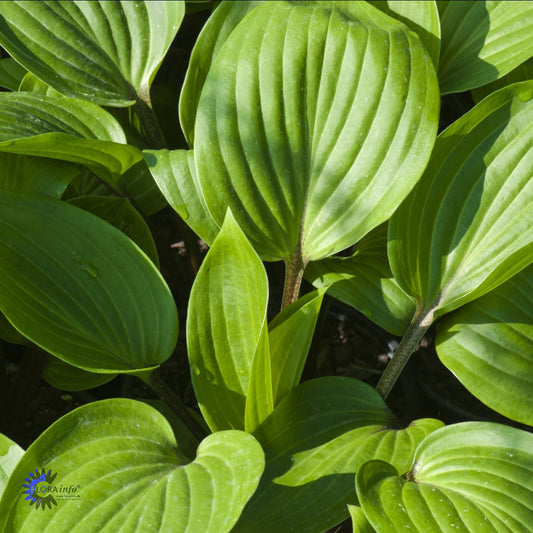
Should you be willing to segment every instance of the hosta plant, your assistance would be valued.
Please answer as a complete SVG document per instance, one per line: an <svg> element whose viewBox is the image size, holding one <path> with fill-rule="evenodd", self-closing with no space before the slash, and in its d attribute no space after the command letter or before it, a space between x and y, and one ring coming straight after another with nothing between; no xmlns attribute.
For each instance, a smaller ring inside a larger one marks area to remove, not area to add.
<svg viewBox="0 0 533 533"><path fill-rule="evenodd" d="M531 290L533 283L533 80L529 80L533 5L525 2L228 2L212 3L154 2L0 2L0 85L0 284L0 336L7 347L19 344L46 356L41 375L60 391L86 391L126 374L139 379L162 399L112 397L87 403L58 418L24 450L8 434L0 435L0 531L181 532L327 531L349 518L354 532L529 531L533 522L533 437L526 427L533 424L533 330ZM340 374L302 378L313 345L320 341L321 307L325 297L339 299L402 340L376 386ZM386 401L408 358L433 324L437 357L477 398L508 418L508 423L469 421L447 424L435 418L402 419ZM157 213L168 208L185 244L193 281L172 279L152 235ZM201 10L205 14L182 84L157 86L158 69L175 74L176 35ZM185 341L194 400L165 374L165 362L180 359L178 337ZM479 103L450 120L440 109L442 96L474 90ZM283 295L277 302L265 262L285 263ZM201 241L210 249L202 258Z"/></svg>

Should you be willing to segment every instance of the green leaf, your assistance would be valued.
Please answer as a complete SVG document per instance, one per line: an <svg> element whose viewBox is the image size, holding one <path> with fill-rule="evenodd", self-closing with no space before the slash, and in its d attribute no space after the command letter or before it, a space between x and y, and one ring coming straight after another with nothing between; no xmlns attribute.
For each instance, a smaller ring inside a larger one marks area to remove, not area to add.
<svg viewBox="0 0 533 533"><path fill-rule="evenodd" d="M406 1L402 0L393 0L383 1L373 1L372 5L389 15L399 20L418 34L433 61L434 67L438 69L440 48L440 27L439 14L437 8L437 4L434 0L428 1L410 0Z"/></svg>
<svg viewBox="0 0 533 533"><path fill-rule="evenodd" d="M76 530L98 531L103 533L153 531L228 533L256 487L264 465L264 454L252 435L237 431L226 431L208 436L198 447L196 459L189 463L179 450L171 427L160 413L144 403L126 399L112 399L86 405L66 415L45 431L27 451L11 475L0 505L0 526L1 530L17 532L54 530L60 533ZM77 487L77 499L61 499L61 493L52 493L58 504L51 509L39 509L24 499L21 486L36 469L57 473L51 487Z"/></svg>
<svg viewBox="0 0 533 533"><path fill-rule="evenodd" d="M14 442L3 434L0 434L0 497L2 496L9 477L25 451Z"/></svg>
<svg viewBox="0 0 533 533"><path fill-rule="evenodd" d="M414 299L404 292L392 275L387 255L387 224L381 224L357 243L354 253L348 257L333 257L316 262L310 262L305 271L305 278L316 287L327 287L330 295L348 305L353 307L384 329L396 335L403 335L410 323L415 312L416 305Z"/></svg>
<svg viewBox="0 0 533 533"><path fill-rule="evenodd" d="M145 161L151 173L159 188L170 205L191 228L197 234L209 245L213 243L220 228L211 215L206 205L196 171L193 151L179 150L170 151L166 150L146 150L143 152Z"/></svg>
<svg viewBox="0 0 533 533"><path fill-rule="evenodd" d="M528 532L533 521L533 434L513 428L491 423L467 422L442 428L429 435L418 448L411 471L406 478L398 476L393 466L380 461L372 461L363 466L357 474L357 492L362 509L374 528L381 533L395 533L401 530L422 531L430 533L472 532L481 533Z"/></svg>
<svg viewBox="0 0 533 533"><path fill-rule="evenodd" d="M108 113L101 108L89 102L61 97L52 97L29 93L0 93L0 151L53 158L85 165L115 188L118 187L120 176L136 162L142 158L142 154L137 148L125 144L126 138L118 122Z"/></svg>
<svg viewBox="0 0 533 533"><path fill-rule="evenodd" d="M21 82L27 71L21 65L11 58L0 59L0 86L13 91L18 91Z"/></svg>
<svg viewBox="0 0 533 533"><path fill-rule="evenodd" d="M252 531L285 533L290 531L307 532L324 531L337 524L348 516L346 505L355 500L354 483L354 473L327 476L299 487L280 485L276 479L289 471L293 465L293 457L296 453L312 449L356 428L375 425L386 426L394 422L394 417L381 398L372 387L356 380L337 377L324 377L305 382L289 392L264 422L254 431L254 435L263 447L266 457L265 471L258 488L235 527L232 533L248 533Z"/></svg>
<svg viewBox="0 0 533 533"><path fill-rule="evenodd" d="M352 522L353 528L353 533L375 533L375 531L370 524L364 514L361 508L357 506L353 505L347 505Z"/></svg>
<svg viewBox="0 0 533 533"><path fill-rule="evenodd" d="M118 106L128 106L140 99L148 99L149 86L179 27L184 14L184 2L158 2L54 1L22 2L15 1L0 4L0 44L20 63L39 78L67 96L83 98L103 105Z"/></svg>
<svg viewBox="0 0 533 533"><path fill-rule="evenodd" d="M178 328L177 311L171 294L162 277L147 256L123 233L95 216L65 203L43 197L2 191L0 198L0 309L20 332L46 350L69 363L89 371L112 373L148 368L158 365L170 356L175 346Z"/></svg>
<svg viewBox="0 0 533 533"><path fill-rule="evenodd" d="M313 337L322 301L325 293L325 288L310 292L279 313L269 325L269 338L272 373L272 384L274 405L278 404L291 390L299 384L304 366Z"/></svg>
<svg viewBox="0 0 533 533"><path fill-rule="evenodd" d="M196 41L191 55L180 98L180 122L186 139L190 147L193 147L194 135L194 127L201 91L214 58L231 33L246 14L261 3L257 1L231 2L221 2L205 24Z"/></svg>
<svg viewBox="0 0 533 533"><path fill-rule="evenodd" d="M512 1L470 2L447 1L438 3L441 27L441 50L439 74L439 81L442 94L466 91L489 83L503 76L533 55L533 43L531 36L533 29L533 6L530 2Z"/></svg>
<svg viewBox="0 0 533 533"><path fill-rule="evenodd" d="M533 259L533 227L528 213L533 202L533 182L531 168L533 147L533 81L507 87L489 96L439 135L429 164L423 177L389 222L389 258L392 271L403 290L415 297L423 308L434 310L435 318L489 292L528 265Z"/></svg>
<svg viewBox="0 0 533 533"><path fill-rule="evenodd" d="M0 312L0 339L13 344L19 344L23 345L30 344L30 341L25 337L12 325L4 314Z"/></svg>
<svg viewBox="0 0 533 533"><path fill-rule="evenodd" d="M417 36L403 25L366 3L328 2L299 3L289 2L263 2L244 17L214 57L202 90L195 123L195 159L199 182L208 208L216 223L220 224L229 205L240 226L262 258L268 260L299 258L304 263L326 257L351 245L390 216L420 177L433 145L438 112L438 89L431 60Z"/></svg>
<svg viewBox="0 0 533 533"><path fill-rule="evenodd" d="M18 90L21 92L29 92L39 94L45 96L59 97L64 96L49 85L41 80L31 72L27 72L21 82Z"/></svg>
<svg viewBox="0 0 533 533"><path fill-rule="evenodd" d="M533 398L531 394L533 387L533 265L531 265L492 292L469 304L444 319L437 327L436 348L440 359L447 366L472 394L498 412L510 418L533 426Z"/></svg>
<svg viewBox="0 0 533 533"><path fill-rule="evenodd" d="M514 69L506 75L493 82L478 88L471 91L473 99L477 103L490 94L497 90L513 83L530 80L533 79L533 58L532 57Z"/></svg>
<svg viewBox="0 0 533 533"><path fill-rule="evenodd" d="M137 244L142 251L149 257L157 268L159 268L159 260L156 247L148 226L136 209L134 209L129 200L125 198L102 196L84 196L71 199L69 203L95 215L111 224L121 231Z"/></svg>
<svg viewBox="0 0 533 533"><path fill-rule="evenodd" d="M104 384L109 382L115 378L117 374L100 374L89 372L71 365L53 356L47 356L43 368L43 377L49 385L57 389L65 391L78 391L87 390Z"/></svg>
<svg viewBox="0 0 533 533"><path fill-rule="evenodd" d="M194 389L203 415L212 431L235 428L244 429L246 395L248 390L253 361L260 339L265 320L268 296L268 286L266 273L262 263L229 211L221 230L203 262L192 288L189 304L187 323L187 342Z"/></svg>
<svg viewBox="0 0 533 533"><path fill-rule="evenodd" d="M426 436L444 425L441 421L433 419L422 419L412 422L406 429L399 429L375 425L369 425L352 430L316 448L297 453L293 457L293 467L285 474L276 479L276 483L292 486L300 486L332 474L355 473L366 462L375 459L385 461L393 465L401 475L410 469L413 456L417 447Z"/></svg>
<svg viewBox="0 0 533 533"><path fill-rule="evenodd" d="M81 173L80 169L77 165L52 159L0 152L0 167L2 171L0 175L0 189L40 194L60 199L69 183Z"/></svg>

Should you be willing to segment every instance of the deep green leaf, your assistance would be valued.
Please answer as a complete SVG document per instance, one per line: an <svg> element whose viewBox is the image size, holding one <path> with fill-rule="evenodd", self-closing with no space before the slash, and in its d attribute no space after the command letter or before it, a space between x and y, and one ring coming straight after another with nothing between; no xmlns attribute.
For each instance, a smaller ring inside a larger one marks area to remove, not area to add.
<svg viewBox="0 0 533 533"><path fill-rule="evenodd" d="M375 533L375 531L370 524L364 514L361 508L357 506L353 505L347 505L348 509L352 521L353 529L353 533Z"/></svg>
<svg viewBox="0 0 533 533"><path fill-rule="evenodd" d="M153 367L167 359L175 346L178 328L177 311L171 294L162 277L147 256L123 233L97 217L66 203L37 196L0 191L0 308L17 329L38 345L69 363L90 371L114 373Z"/></svg>
<svg viewBox="0 0 533 533"><path fill-rule="evenodd" d="M4 314L0 312L0 340L4 340L9 343L16 344L30 344L30 341L25 337L12 325Z"/></svg>
<svg viewBox="0 0 533 533"><path fill-rule="evenodd" d="M218 6L202 29L196 41L191 55L180 98L180 122L186 139L192 148L194 137L194 127L201 91L212 62L221 47L238 24L250 10L259 5L259 1L222 1Z"/></svg>
<svg viewBox="0 0 533 533"><path fill-rule="evenodd" d="M268 295L268 284L264 266L235 221L229 210L227 216L218 236L203 262L192 289L189 304L187 323L187 343L194 387L201 411L211 430L216 431L224 429L244 429L245 405L253 362L265 320Z"/></svg>
<svg viewBox="0 0 533 533"><path fill-rule="evenodd" d="M510 418L533 426L533 397L530 393L533 389L533 265L531 265L492 292L453 313L438 324L436 342L437 352L441 360L470 391L474 395L493 409Z"/></svg>
<svg viewBox="0 0 533 533"><path fill-rule="evenodd" d="M115 399L97 402L81 407L65 416L45 431L27 451L13 472L0 503L0 529L7 532L54 531L60 533L75 531L138 533L153 531L184 533L224 533L230 531L245 504L255 489L264 466L264 454L252 435L237 431L225 431L208 436L198 447L196 458L191 464L179 450L171 427L159 412L144 403L125 399ZM21 486L36 469L58 474L50 486L63 487L77 486L78 499L61 499L61 494L56 493L57 507L41 510L25 501Z"/></svg>
<svg viewBox="0 0 533 533"><path fill-rule="evenodd" d="M302 297L278 314L269 325L269 338L272 373L273 404L276 405L299 383L312 340L322 301L325 293L325 289L321 289L309 293Z"/></svg>
<svg viewBox="0 0 533 533"><path fill-rule="evenodd" d="M18 91L21 82L27 72L26 69L11 58L0 59L0 86L13 91Z"/></svg>
<svg viewBox="0 0 533 533"><path fill-rule="evenodd" d="M154 151L147 150L143 152L145 161L157 184L166 199L171 206L192 229L197 234L208 244L212 244L221 227L214 220L207 208L195 169L194 156L193 151L179 150L168 151L162 150Z"/></svg>
<svg viewBox="0 0 533 533"><path fill-rule="evenodd" d="M302 261L321 259L349 246L389 217L419 178L433 146L438 110L438 89L431 60L417 36L403 25L366 3L344 2L264 2L249 12L230 35L213 59L202 90L195 123L195 159L199 182L208 208L216 223L220 224L229 205L240 226L263 259L272 260L301 257Z"/></svg>
<svg viewBox="0 0 533 533"><path fill-rule="evenodd" d="M466 91L489 83L506 74L533 55L533 41L531 37L533 30L533 6L532 2L512 1L469 2L455 1L438 2L441 25L441 50L439 74L439 83L443 94Z"/></svg>
<svg viewBox="0 0 533 533"><path fill-rule="evenodd" d="M0 2L0 43L18 61L41 79L65 95L91 100L99 104L119 106L130 105L140 98L149 99L148 93L150 84L178 29L184 14L184 3L179 1L167 2L50 1L18 2Z"/></svg>
<svg viewBox="0 0 533 533"><path fill-rule="evenodd" d="M30 72L28 72L24 77L21 82L18 90L22 92L29 92L38 94L46 96L59 97L64 96L49 85Z"/></svg>
<svg viewBox="0 0 533 533"><path fill-rule="evenodd" d="M387 255L387 224L379 226L357 243L354 253L348 257L334 257L310 263L305 270L305 278L317 287L328 287L328 294L353 307L384 329L396 335L403 335L412 320L416 305L414 299L404 292L392 275Z"/></svg>
<svg viewBox="0 0 533 533"><path fill-rule="evenodd" d="M87 390L104 384L109 382L115 378L117 374L99 374L87 371L69 364L53 356L47 356L43 369L43 377L49 385L57 389L65 391L78 391Z"/></svg>
<svg viewBox="0 0 533 533"><path fill-rule="evenodd" d="M468 422L442 428L429 435L418 448L411 471L407 478L399 477L394 467L381 461L372 461L363 466L357 474L357 492L362 509L374 528L381 533L393 533L406 530L434 533L470 532L483 533L513 533L530 531L533 518L533 434L513 428L491 423Z"/></svg>
<svg viewBox="0 0 533 533"><path fill-rule="evenodd" d="M440 27L439 14L437 8L437 3L433 0L392 0L380 1L373 1L372 5L378 8L394 18L398 19L418 34L424 45L428 51L435 67L438 69L440 49Z"/></svg>
<svg viewBox="0 0 533 533"><path fill-rule="evenodd" d="M60 199L69 183L81 173L80 167L71 163L45 158L0 152L0 167L2 171L0 175L0 189L40 194Z"/></svg>
<svg viewBox="0 0 533 533"><path fill-rule="evenodd" d="M510 86L493 93L440 134L426 172L411 194L389 221L389 258L392 270L401 287L418 300L425 309L435 309L435 317L452 310L492 290L528 265L533 259L533 227L530 208L533 202L533 81Z"/></svg>
<svg viewBox="0 0 533 533"><path fill-rule="evenodd" d="M0 151L46 157L84 164L114 187L118 187L120 176L143 156L137 148L125 144L126 138L119 123L108 113L96 105L84 101L61 97L54 97L28 93L0 93Z"/></svg>
<svg viewBox="0 0 533 533"><path fill-rule="evenodd" d="M9 477L25 451L14 442L3 434L0 434L0 497L1 497Z"/></svg>
<svg viewBox="0 0 533 533"><path fill-rule="evenodd" d="M152 261L159 269L159 260L156 247L148 226L139 213L132 206L129 200L125 198L112 197L106 196L84 196L71 199L69 203L87 211L110 223L121 231L136 243Z"/></svg>
<svg viewBox="0 0 533 533"><path fill-rule="evenodd" d="M346 505L355 501L354 484L354 473L328 476L299 487L284 486L274 480L292 469L294 454L315 448L355 428L373 425L386 426L394 422L394 417L376 391L364 383L352 379L336 377L324 377L303 383L288 393L265 421L254 431L254 435L263 447L266 457L265 471L258 489L246 507L233 532L238 533L248 533L252 531L284 533L292 531L305 532L324 531L340 522L348 516Z"/></svg>

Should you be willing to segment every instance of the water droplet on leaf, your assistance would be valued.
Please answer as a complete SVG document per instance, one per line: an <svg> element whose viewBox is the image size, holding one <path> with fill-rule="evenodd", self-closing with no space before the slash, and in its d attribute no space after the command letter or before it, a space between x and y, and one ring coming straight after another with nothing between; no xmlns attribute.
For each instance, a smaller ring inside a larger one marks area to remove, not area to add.
<svg viewBox="0 0 533 533"><path fill-rule="evenodd" d="M84 263L80 265L80 269L85 272L91 277L94 278L98 277L99 273L98 269L93 265L88 263Z"/></svg>
<svg viewBox="0 0 533 533"><path fill-rule="evenodd" d="M197 376L199 376L201 373L200 368L196 366L192 366L191 369L193 374Z"/></svg>

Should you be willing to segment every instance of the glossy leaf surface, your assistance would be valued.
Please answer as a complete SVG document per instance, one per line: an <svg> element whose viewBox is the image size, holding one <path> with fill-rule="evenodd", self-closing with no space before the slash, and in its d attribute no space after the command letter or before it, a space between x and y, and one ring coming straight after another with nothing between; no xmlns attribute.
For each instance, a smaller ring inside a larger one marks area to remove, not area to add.
<svg viewBox="0 0 533 533"><path fill-rule="evenodd" d="M427 169L419 183L389 222L389 257L392 270L401 287L419 301L425 308L436 309L435 317L458 307L493 289L533 261L533 228L530 208L533 202L533 82L525 82L502 89L483 101L440 134Z"/></svg>
<svg viewBox="0 0 533 533"><path fill-rule="evenodd" d="M154 2L58 1L20 2L14 1L0 4L0 44L18 61L41 79L65 95L90 100L103 105L119 106L130 105L140 97L147 98L149 86L179 27L184 13L184 2Z"/></svg>
<svg viewBox="0 0 533 533"><path fill-rule="evenodd" d="M104 533L157 531L225 533L229 531L256 487L264 465L264 454L252 435L236 431L227 431L208 436L199 446L195 460L190 462L182 455L170 425L160 413L144 403L125 399L96 402L79 408L55 423L30 447L13 472L0 504L0 526L2 530L17 532L54 530L60 533L71 531L100 531ZM57 506L43 511L25 501L20 489L24 479L37 468L51 470L57 475L51 486L78 486L78 500L63 500L57 495Z"/></svg>
<svg viewBox="0 0 533 533"><path fill-rule="evenodd" d="M414 299L404 292L392 275L387 255L387 225L383 224L368 234L356 245L354 253L348 257L333 257L310 263L305 270L305 278L317 287L328 287L328 294L353 307L384 329L396 335L402 336L412 320L416 306Z"/></svg>
<svg viewBox="0 0 533 533"><path fill-rule="evenodd" d="M237 26L215 56L203 87L195 123L195 160L198 177L207 206L217 224L221 222L229 205L240 226L264 260L277 260L300 256L304 262L323 258L349 246L390 216L419 178L433 145L438 109L438 91L431 60L415 34L368 4L323 2L304 4L288 2L265 2L249 12Z"/></svg>
<svg viewBox="0 0 533 533"><path fill-rule="evenodd" d="M171 294L164 280L147 256L123 233L95 216L65 203L43 197L2 191L0 195L0 307L10 321L28 338L46 350L71 364L90 371L115 373L157 366L169 357L175 346L178 329L177 311Z"/></svg>
<svg viewBox="0 0 533 533"><path fill-rule="evenodd" d="M533 520L533 510L531 506L533 495L533 434L498 424L467 422L446 427L436 431L427 437L417 450L409 480L399 477L394 467L381 461L372 461L363 466L357 475L357 494L364 513L375 529L381 533L395 533L400 530L424 531L430 533L472 532L481 533L528 531Z"/></svg>
<svg viewBox="0 0 533 533"><path fill-rule="evenodd" d="M27 71L12 58L0 59L0 86L13 91L17 91L21 82Z"/></svg>
<svg viewBox="0 0 533 533"><path fill-rule="evenodd" d="M490 293L458 310L438 324L436 342L437 352L441 360L470 391L474 395L493 409L507 417L533 426L533 398L531 394L533 387L533 266L530 266Z"/></svg>
<svg viewBox="0 0 533 533"><path fill-rule="evenodd" d="M25 451L14 442L3 434L0 434L0 497L1 497L9 477Z"/></svg>
<svg viewBox="0 0 533 533"><path fill-rule="evenodd" d="M203 415L212 431L235 428L244 430L245 406L253 361L265 322L268 293L268 284L264 266L235 221L230 211L218 236L203 262L192 288L187 319L187 342L194 389Z"/></svg>
<svg viewBox="0 0 533 533"><path fill-rule="evenodd" d="M533 29L533 6L530 2L512 1L466 2L446 1L438 2L441 25L441 52L439 74L439 83L443 94L466 91L489 83L506 74L533 55L533 43L531 36Z"/></svg>

